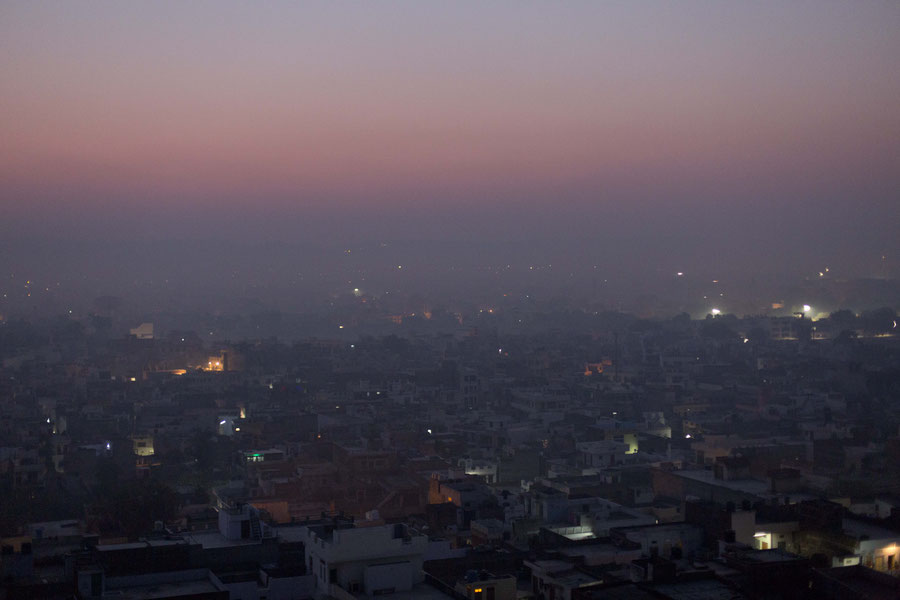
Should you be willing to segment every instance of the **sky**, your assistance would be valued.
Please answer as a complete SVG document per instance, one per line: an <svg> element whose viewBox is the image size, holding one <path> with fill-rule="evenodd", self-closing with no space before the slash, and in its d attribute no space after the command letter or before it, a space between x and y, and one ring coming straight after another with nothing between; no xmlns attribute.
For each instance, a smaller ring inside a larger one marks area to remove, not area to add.
<svg viewBox="0 0 900 600"><path fill-rule="evenodd" d="M318 244L387 240L532 242L557 249L605 240L618 251L717 257L761 269L790 256L803 263L844 260L847 270L867 271L882 254L896 260L900 216L900 2L884 1L480 2L49 2L5 0L0 6L0 233L7 245L107 240L232 240L249 243L299 240Z"/></svg>

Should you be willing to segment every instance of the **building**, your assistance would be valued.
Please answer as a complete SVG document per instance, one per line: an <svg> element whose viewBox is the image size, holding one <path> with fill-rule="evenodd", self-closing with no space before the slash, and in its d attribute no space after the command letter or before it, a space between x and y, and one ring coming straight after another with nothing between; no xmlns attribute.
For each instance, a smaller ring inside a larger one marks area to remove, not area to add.
<svg viewBox="0 0 900 600"><path fill-rule="evenodd" d="M469 600L516 600L517 596L516 578L512 575L497 576L486 571L477 571L473 570L468 572L463 580L457 582L454 591Z"/></svg>
<svg viewBox="0 0 900 600"><path fill-rule="evenodd" d="M423 562L428 545L428 538L402 524L365 526L355 526L353 522L336 520L329 523L307 526L305 538L305 557L309 572L315 576L316 596L323 597L329 595L344 599L349 594L382 595L397 592L409 592L424 582Z"/></svg>

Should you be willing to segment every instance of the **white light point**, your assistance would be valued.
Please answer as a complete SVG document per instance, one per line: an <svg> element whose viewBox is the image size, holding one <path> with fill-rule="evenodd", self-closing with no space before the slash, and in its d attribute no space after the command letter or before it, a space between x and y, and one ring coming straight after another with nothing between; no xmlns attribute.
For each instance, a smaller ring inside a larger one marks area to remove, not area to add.
<svg viewBox="0 0 900 600"><path fill-rule="evenodd" d="M721 310L717 308L713 308L712 310L711 308L711 313L713 316L717 316L721 314Z"/></svg>

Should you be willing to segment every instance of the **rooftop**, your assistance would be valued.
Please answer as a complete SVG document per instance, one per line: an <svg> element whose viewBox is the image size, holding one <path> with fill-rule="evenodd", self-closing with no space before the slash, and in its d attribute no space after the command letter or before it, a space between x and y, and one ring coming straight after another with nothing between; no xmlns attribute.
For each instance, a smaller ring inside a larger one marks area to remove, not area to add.
<svg viewBox="0 0 900 600"><path fill-rule="evenodd" d="M217 531L199 531L184 534L185 540L191 543L196 543L200 544L205 548L217 548L250 545L257 545L261 543L261 540L249 539L230 540Z"/></svg>
<svg viewBox="0 0 900 600"><path fill-rule="evenodd" d="M712 579L653 585L651 589L655 592L663 594L672 600L734 600L744 598L743 596L722 582Z"/></svg>
<svg viewBox="0 0 900 600"><path fill-rule="evenodd" d="M178 597L178 598L218 592L223 591L207 579L166 583L156 583L131 587L126 587L115 589L115 598L125 600L149 600Z"/></svg>
<svg viewBox="0 0 900 600"><path fill-rule="evenodd" d="M384 600L447 600L453 597L425 583L421 583L413 586L413 589L407 592L396 592L389 594L378 596Z"/></svg>
<svg viewBox="0 0 900 600"><path fill-rule="evenodd" d="M870 540L887 540L900 538L900 533L880 526L855 519L845 518L842 522L842 526L844 533L855 537L866 536Z"/></svg>
<svg viewBox="0 0 900 600"><path fill-rule="evenodd" d="M671 474L696 481L718 486L725 487L734 490L756 495L765 495L768 491L768 486L766 482L753 479L729 480L717 479L712 471L703 469L672 471Z"/></svg>
<svg viewBox="0 0 900 600"><path fill-rule="evenodd" d="M843 586L865 598L873 600L895 600L900 592L900 580L889 575L861 567L855 566L853 567L843 567L814 571L814 578L821 578L826 580L837 581Z"/></svg>

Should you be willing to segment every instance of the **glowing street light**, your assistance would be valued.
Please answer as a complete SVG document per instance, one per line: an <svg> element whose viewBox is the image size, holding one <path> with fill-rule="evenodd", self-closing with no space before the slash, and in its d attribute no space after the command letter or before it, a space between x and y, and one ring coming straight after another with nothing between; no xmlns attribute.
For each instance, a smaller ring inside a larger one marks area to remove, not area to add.
<svg viewBox="0 0 900 600"><path fill-rule="evenodd" d="M803 312L805 313L809 313L812 309L812 307L810 305L806 304L804 304L802 308Z"/></svg>
<svg viewBox="0 0 900 600"><path fill-rule="evenodd" d="M721 310L717 308L713 308L711 309L711 313L713 316L717 316L721 314Z"/></svg>

